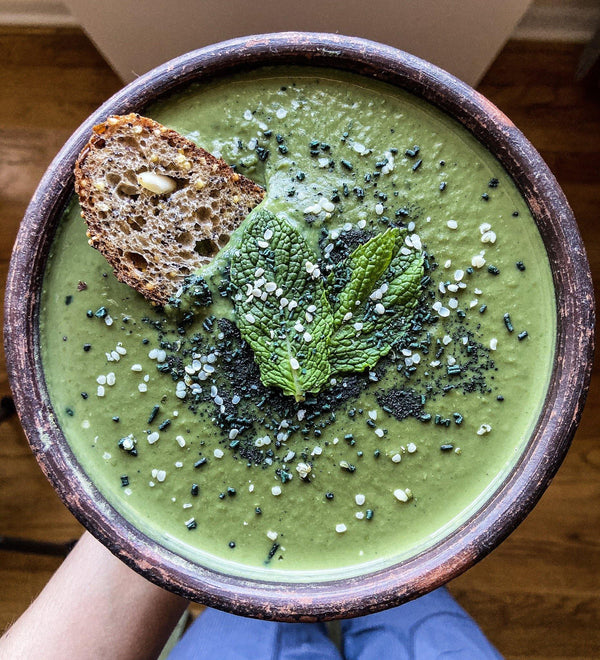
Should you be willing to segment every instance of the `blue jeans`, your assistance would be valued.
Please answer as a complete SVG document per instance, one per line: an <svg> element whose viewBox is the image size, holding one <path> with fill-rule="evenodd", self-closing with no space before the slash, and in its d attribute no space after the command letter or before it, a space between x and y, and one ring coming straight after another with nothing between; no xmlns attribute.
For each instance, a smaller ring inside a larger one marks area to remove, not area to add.
<svg viewBox="0 0 600 660"><path fill-rule="evenodd" d="M459 606L446 590L442 588L399 607L363 617L341 621L342 651L337 648L327 635L324 623L304 624L277 623L246 618L208 609L198 617L169 656L169 660L421 660L501 660L501 656L488 641L472 618Z"/></svg>

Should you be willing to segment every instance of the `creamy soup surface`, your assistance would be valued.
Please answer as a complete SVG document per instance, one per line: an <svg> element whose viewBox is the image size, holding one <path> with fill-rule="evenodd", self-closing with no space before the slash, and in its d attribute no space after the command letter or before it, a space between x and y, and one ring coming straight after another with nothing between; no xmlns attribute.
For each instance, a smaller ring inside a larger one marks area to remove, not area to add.
<svg viewBox="0 0 600 660"><path fill-rule="evenodd" d="M338 569L348 575L390 564L430 546L473 513L517 461L536 422L547 391L555 341L554 289L546 252L527 205L498 161L464 129L436 108L395 88L341 72L301 68L271 68L188 88L147 108L144 114L175 129L265 187L266 199L231 238L197 243L197 251L216 256L174 306L159 310L115 279L103 257L88 245L77 201L72 201L54 240L42 294L40 332L47 385L58 420L77 459L111 505L148 536L185 557L223 571L266 578L318 579ZM303 271L292 296L283 282L294 267ZM250 348L255 337L269 346L266 359ZM366 284L361 268L380 269Z"/></svg>

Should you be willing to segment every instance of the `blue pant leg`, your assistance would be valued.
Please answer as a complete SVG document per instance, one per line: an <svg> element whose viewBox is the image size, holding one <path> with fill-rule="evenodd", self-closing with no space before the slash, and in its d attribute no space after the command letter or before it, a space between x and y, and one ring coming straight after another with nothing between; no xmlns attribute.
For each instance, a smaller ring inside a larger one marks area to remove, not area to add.
<svg viewBox="0 0 600 660"><path fill-rule="evenodd" d="M342 631L344 642L344 655L347 660L384 660L388 658L395 660L501 660L502 656L490 643L472 618L459 606L446 589L442 588L399 607L363 617L342 622Z"/></svg>
<svg viewBox="0 0 600 660"><path fill-rule="evenodd" d="M332 641L328 638L324 624L291 624L257 620L238 616L207 608L193 623L169 656L169 660L343 660Z"/></svg>

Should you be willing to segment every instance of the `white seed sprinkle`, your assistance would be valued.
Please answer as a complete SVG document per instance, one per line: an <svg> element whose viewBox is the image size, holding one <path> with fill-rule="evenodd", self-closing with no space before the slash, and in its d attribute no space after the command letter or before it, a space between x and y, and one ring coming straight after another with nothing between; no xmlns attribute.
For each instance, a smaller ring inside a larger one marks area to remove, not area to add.
<svg viewBox="0 0 600 660"><path fill-rule="evenodd" d="M356 511L358 512L355 512L355 517L360 520L364 519L365 515L364 512L360 511Z"/></svg>
<svg viewBox="0 0 600 660"><path fill-rule="evenodd" d="M158 470L156 476L157 481L161 482L161 483L165 481L166 477L166 471L164 470Z"/></svg>
<svg viewBox="0 0 600 660"><path fill-rule="evenodd" d="M337 524L335 528L337 533L343 533L347 531L347 528L345 524L341 523L342 524Z"/></svg>
<svg viewBox="0 0 600 660"><path fill-rule="evenodd" d="M143 369L142 365L138 363L131 365L131 371L137 372L141 372Z"/></svg>
<svg viewBox="0 0 600 660"><path fill-rule="evenodd" d="M139 385L138 383L138 388L139 392L143 393L147 392L148 387L147 387L146 383L140 383Z"/></svg>
<svg viewBox="0 0 600 660"><path fill-rule="evenodd" d="M255 323L255 317L249 312L245 314L245 318L248 323L253 324Z"/></svg>
<svg viewBox="0 0 600 660"><path fill-rule="evenodd" d="M174 464L174 466L178 469L182 468L183 466L183 462L179 461L176 461Z"/></svg>
<svg viewBox="0 0 600 660"><path fill-rule="evenodd" d="M446 260L446 262L444 264L444 268L448 269L449 268L451 267L452 263L452 261L450 260Z"/></svg>
<svg viewBox="0 0 600 660"><path fill-rule="evenodd" d="M104 320L106 325L108 326L112 326L114 321L110 315L107 315Z"/></svg>
<svg viewBox="0 0 600 660"><path fill-rule="evenodd" d="M377 418L377 410L373 409L368 412L368 416L369 416L371 420L375 421Z"/></svg>
<svg viewBox="0 0 600 660"><path fill-rule="evenodd" d="M355 501L358 506L362 506L365 503L366 499L365 495L363 494L356 494L355 497Z"/></svg>
<svg viewBox="0 0 600 660"><path fill-rule="evenodd" d="M420 238L417 234L413 234L411 237L412 245L416 250L421 250L422 248L422 243Z"/></svg>
<svg viewBox="0 0 600 660"><path fill-rule="evenodd" d="M104 397L105 393L105 388L101 385L99 385L97 389L97 396L100 397Z"/></svg>
<svg viewBox="0 0 600 660"><path fill-rule="evenodd" d="M404 489L395 489L393 493L395 498L399 501L404 502L406 502L410 499Z"/></svg>
<svg viewBox="0 0 600 660"><path fill-rule="evenodd" d="M296 466L296 470L301 478L304 479L309 475L312 469L311 465L307 463L301 462Z"/></svg>
<svg viewBox="0 0 600 660"><path fill-rule="evenodd" d="M384 207L381 203L377 203L375 206L375 213L378 215L382 215L384 211Z"/></svg>
<svg viewBox="0 0 600 660"><path fill-rule="evenodd" d="M471 260L471 263L473 267L477 268L481 268L485 265L486 261L483 256L484 255L478 254L480 255L474 255Z"/></svg>
<svg viewBox="0 0 600 660"><path fill-rule="evenodd" d="M321 455L323 450L322 451L322 447L318 446L315 446L312 451L311 454L314 455Z"/></svg>
<svg viewBox="0 0 600 660"><path fill-rule="evenodd" d="M402 457L400 453L395 453L391 458L392 462L396 463L400 463L402 459Z"/></svg>
<svg viewBox="0 0 600 660"><path fill-rule="evenodd" d="M105 375L99 375L96 380L97 383L101 385L105 385L107 381L107 379Z"/></svg>
<svg viewBox="0 0 600 660"><path fill-rule="evenodd" d="M456 309L458 306L458 300L455 298L450 298L448 301L448 306L452 309Z"/></svg>
<svg viewBox="0 0 600 660"><path fill-rule="evenodd" d="M278 534L276 531L268 530L266 534L268 538L272 541L274 541L278 538Z"/></svg>
<svg viewBox="0 0 600 660"><path fill-rule="evenodd" d="M271 492L273 496L278 496L281 494L282 490L280 486L274 486L271 488Z"/></svg>
<svg viewBox="0 0 600 660"><path fill-rule="evenodd" d="M116 347L115 349L118 354L123 355L127 354L127 350L123 347L121 343L119 342Z"/></svg>
<svg viewBox="0 0 600 660"><path fill-rule="evenodd" d="M408 453L414 453L417 451L417 447L415 443L411 442L407 444L407 449Z"/></svg>
<svg viewBox="0 0 600 660"><path fill-rule="evenodd" d="M381 315L385 314L385 310L386 312L384 305L381 303L377 303L375 306L375 312L380 315Z"/></svg>
<svg viewBox="0 0 600 660"><path fill-rule="evenodd" d="M215 458L219 459L223 457L224 456L224 452L219 448L215 448L213 453Z"/></svg>
<svg viewBox="0 0 600 660"><path fill-rule="evenodd" d="M234 440L238 435L239 433L239 429L235 428L232 428L229 433L229 438L230 440Z"/></svg>
<svg viewBox="0 0 600 660"><path fill-rule="evenodd" d="M149 444L153 444L158 441L160 437L158 432L151 432L147 437L148 442Z"/></svg>
<svg viewBox="0 0 600 660"><path fill-rule="evenodd" d="M287 115L287 110L284 108L278 108L276 112L276 114L277 118L282 119L286 117Z"/></svg>
<svg viewBox="0 0 600 660"><path fill-rule="evenodd" d="M109 372L106 377L106 384L110 386L114 385L116 381L116 377L114 373L115 372Z"/></svg>
<svg viewBox="0 0 600 660"><path fill-rule="evenodd" d="M448 228L453 230L457 229L458 225L458 223L454 220L449 220L447 223Z"/></svg>
<svg viewBox="0 0 600 660"><path fill-rule="evenodd" d="M477 431L477 435L481 436L483 435L491 432L492 428L489 424L485 423L481 425Z"/></svg>
<svg viewBox="0 0 600 660"><path fill-rule="evenodd" d="M183 509L188 509L193 507L192 503L184 503L182 506Z"/></svg>
<svg viewBox="0 0 600 660"><path fill-rule="evenodd" d="M444 318L449 316L450 312L450 310L444 307L441 307L438 312L439 316Z"/></svg>
<svg viewBox="0 0 600 660"><path fill-rule="evenodd" d="M490 349L494 351L497 349L498 342L497 338L492 338L490 341Z"/></svg>
<svg viewBox="0 0 600 660"><path fill-rule="evenodd" d="M482 223L479 227L480 234L482 235L489 231L491 229L491 225L488 223Z"/></svg>
<svg viewBox="0 0 600 660"><path fill-rule="evenodd" d="M481 242L484 243L489 243L494 244L496 241L496 236L495 232L491 231L486 231L481 237Z"/></svg>
<svg viewBox="0 0 600 660"><path fill-rule="evenodd" d="M376 428L374 431L374 432L377 436L381 438L382 437L385 435L384 430L380 428Z"/></svg>
<svg viewBox="0 0 600 660"><path fill-rule="evenodd" d="M297 359L293 357L289 360L292 370L299 370L300 366L300 365Z"/></svg>

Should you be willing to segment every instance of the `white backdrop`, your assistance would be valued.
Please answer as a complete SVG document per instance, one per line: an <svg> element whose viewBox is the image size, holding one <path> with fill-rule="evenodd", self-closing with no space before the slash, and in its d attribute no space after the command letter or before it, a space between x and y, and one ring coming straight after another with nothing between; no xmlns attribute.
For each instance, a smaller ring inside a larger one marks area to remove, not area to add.
<svg viewBox="0 0 600 660"><path fill-rule="evenodd" d="M166 60L198 47L237 36L284 30L326 31L370 38L408 51L439 65L470 84L476 84L505 42L532 0L374 0L209 0L62 0L114 69L127 82Z"/></svg>

